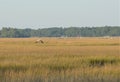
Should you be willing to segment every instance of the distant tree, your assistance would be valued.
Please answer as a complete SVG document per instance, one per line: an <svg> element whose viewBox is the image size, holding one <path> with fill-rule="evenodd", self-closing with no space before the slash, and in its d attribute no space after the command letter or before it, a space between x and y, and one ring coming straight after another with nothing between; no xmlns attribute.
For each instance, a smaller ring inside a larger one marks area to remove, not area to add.
<svg viewBox="0 0 120 82"><path fill-rule="evenodd" d="M64 35L65 33L65 36L71 37L80 36L80 28L72 27L68 28L66 28L65 31Z"/></svg>
<svg viewBox="0 0 120 82"><path fill-rule="evenodd" d="M1 31L1 37L9 37L9 31L8 33L9 29L10 28L3 27Z"/></svg>
<svg viewBox="0 0 120 82"><path fill-rule="evenodd" d="M93 37L108 36L120 36L120 26L107 26L103 27L80 27L82 28L78 27L73 27L65 28L59 27L61 28L56 27L50 28L37 29L37 30L26 28L28 29L20 29L3 27L0 31L0 37L11 37L9 38L14 37L18 37L16 38L23 37L59 37L63 36L72 37L80 37L78 36L87 37Z"/></svg>

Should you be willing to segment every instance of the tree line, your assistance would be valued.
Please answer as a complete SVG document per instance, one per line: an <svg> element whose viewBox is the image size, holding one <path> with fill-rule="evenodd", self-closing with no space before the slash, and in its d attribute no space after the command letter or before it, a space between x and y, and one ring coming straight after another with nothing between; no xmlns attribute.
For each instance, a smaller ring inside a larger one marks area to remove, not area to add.
<svg viewBox="0 0 120 82"><path fill-rule="evenodd" d="M103 27L70 27L66 28L60 27L44 28L35 30L36 29L32 29L26 28L27 29L22 29L7 27L3 27L0 31L0 37L16 38L25 37L95 37L110 36L120 36L120 26L105 26Z"/></svg>

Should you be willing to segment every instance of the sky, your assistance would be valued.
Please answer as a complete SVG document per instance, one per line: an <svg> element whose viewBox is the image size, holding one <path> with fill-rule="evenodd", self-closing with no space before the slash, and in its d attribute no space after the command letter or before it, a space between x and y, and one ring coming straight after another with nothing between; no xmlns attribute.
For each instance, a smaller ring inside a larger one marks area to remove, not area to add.
<svg viewBox="0 0 120 82"><path fill-rule="evenodd" d="M32 28L36 29L39 28L58 27L69 27L73 26L78 27L82 27L91 26L89 27L96 26L120 26L120 0L0 0L0 28L4 27L23 28Z"/></svg>

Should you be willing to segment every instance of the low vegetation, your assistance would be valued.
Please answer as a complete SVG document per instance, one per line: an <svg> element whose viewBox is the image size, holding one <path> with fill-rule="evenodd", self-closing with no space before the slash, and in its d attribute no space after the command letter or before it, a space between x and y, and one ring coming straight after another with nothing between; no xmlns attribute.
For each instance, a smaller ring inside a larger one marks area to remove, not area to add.
<svg viewBox="0 0 120 82"><path fill-rule="evenodd" d="M42 38L40 39L44 41L44 44L40 43L35 43L35 41L39 38L0 38L0 82L120 82L120 41L119 37L107 38L108 39L103 38L99 38L95 37L97 38Z"/></svg>

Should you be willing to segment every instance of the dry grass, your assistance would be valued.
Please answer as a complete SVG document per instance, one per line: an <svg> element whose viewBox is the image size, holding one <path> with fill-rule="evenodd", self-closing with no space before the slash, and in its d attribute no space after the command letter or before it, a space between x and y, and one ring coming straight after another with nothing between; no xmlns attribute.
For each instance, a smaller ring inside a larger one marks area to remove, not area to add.
<svg viewBox="0 0 120 82"><path fill-rule="evenodd" d="M39 38L1 38L0 41L0 82L119 82L120 80L120 38L116 37L111 39L95 38L41 38L44 42L44 44L39 43L35 43L35 41Z"/></svg>

